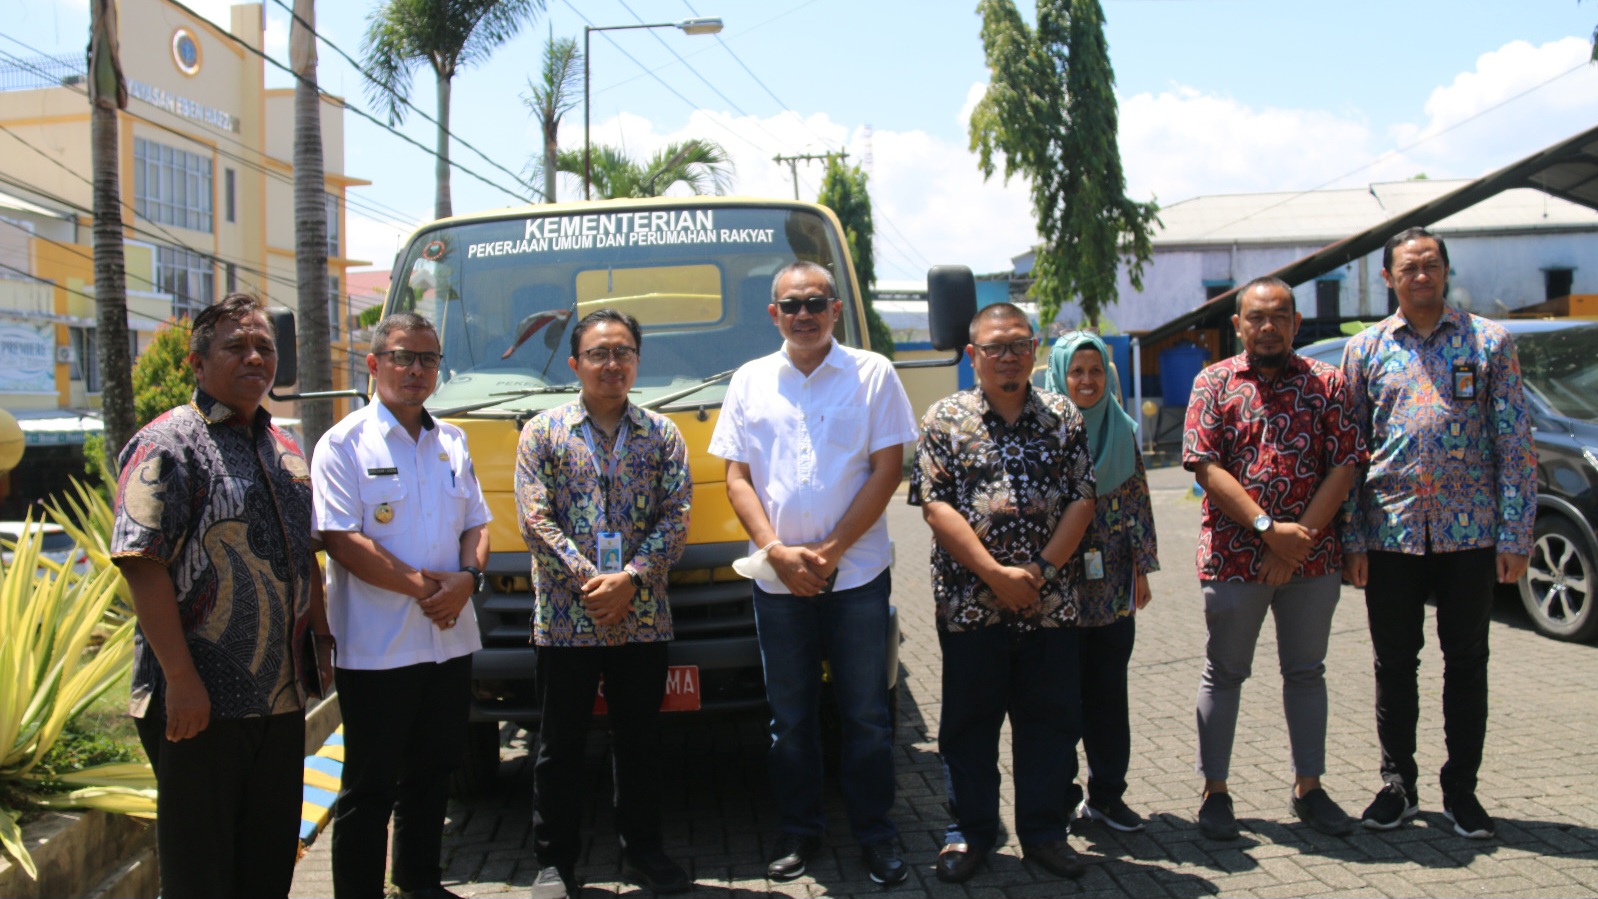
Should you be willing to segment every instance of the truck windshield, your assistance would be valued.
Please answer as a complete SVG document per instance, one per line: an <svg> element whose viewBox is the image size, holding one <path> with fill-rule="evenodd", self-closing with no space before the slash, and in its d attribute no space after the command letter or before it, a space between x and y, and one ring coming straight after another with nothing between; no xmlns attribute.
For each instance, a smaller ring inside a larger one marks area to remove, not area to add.
<svg viewBox="0 0 1598 899"><path fill-rule="evenodd" d="M835 336L841 343L860 345L850 279L838 269L842 254L832 222L812 210L772 206L683 203L675 206L607 207L454 223L420 233L410 244L398 270L389 312L415 311L438 326L444 355L438 389L427 404L435 410L505 400L490 407L496 412L540 409L569 400L578 387L569 364L571 327L589 312L609 306L638 318L643 334L634 402L663 397L779 348L782 341L767 312L774 275L785 265L800 259L817 262L834 273L845 310ZM725 384L709 385L683 401L696 405L720 403Z"/></svg>

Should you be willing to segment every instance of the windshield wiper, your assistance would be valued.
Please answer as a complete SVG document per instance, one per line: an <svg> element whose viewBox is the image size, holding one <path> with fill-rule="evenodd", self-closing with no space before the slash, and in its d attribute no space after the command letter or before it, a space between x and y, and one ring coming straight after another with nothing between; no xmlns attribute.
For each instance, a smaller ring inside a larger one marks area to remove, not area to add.
<svg viewBox="0 0 1598 899"><path fill-rule="evenodd" d="M648 401L639 405L643 408L654 410L691 395L707 387L729 379L737 372L735 368L704 378L699 382L686 388Z"/></svg>
<svg viewBox="0 0 1598 899"><path fill-rule="evenodd" d="M488 400L437 411L429 410L430 415L440 418L448 418L510 402L516 399L545 394L577 393L581 391L581 384L550 385L522 390L490 394L501 398Z"/></svg>

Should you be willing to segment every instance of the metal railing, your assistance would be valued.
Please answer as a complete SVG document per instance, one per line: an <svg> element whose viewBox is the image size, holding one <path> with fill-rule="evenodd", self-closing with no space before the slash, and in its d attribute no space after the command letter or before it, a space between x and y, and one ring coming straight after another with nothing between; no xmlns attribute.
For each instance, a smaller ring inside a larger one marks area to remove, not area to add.
<svg viewBox="0 0 1598 899"><path fill-rule="evenodd" d="M0 63L0 91L43 89L83 83L86 77L86 60L82 55L62 54L35 57L9 62Z"/></svg>

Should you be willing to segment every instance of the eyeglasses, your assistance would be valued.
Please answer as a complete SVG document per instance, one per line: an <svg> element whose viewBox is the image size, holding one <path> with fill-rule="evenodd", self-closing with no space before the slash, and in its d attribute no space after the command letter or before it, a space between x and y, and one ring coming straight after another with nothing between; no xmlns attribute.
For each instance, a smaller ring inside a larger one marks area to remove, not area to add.
<svg viewBox="0 0 1598 899"><path fill-rule="evenodd" d="M613 360L620 365L630 365L638 359L639 352L636 348L628 346L618 346L614 347L596 347L583 351L579 354L592 364L598 366L602 366Z"/></svg>
<svg viewBox="0 0 1598 899"><path fill-rule="evenodd" d="M819 315L825 312L836 298L828 297L812 297L803 299L796 299L792 298L780 300L776 304L783 315L797 315L802 308L813 315Z"/></svg>
<svg viewBox="0 0 1598 899"><path fill-rule="evenodd" d="M372 354L380 357L387 356L393 365L399 368L408 368L413 364L419 362L424 369L435 370L439 368L443 357L442 353L430 352L418 352L407 350L390 350Z"/></svg>
<svg viewBox="0 0 1598 899"><path fill-rule="evenodd" d="M1029 337L1008 342L983 344L975 344L986 358L993 359L1001 358L1006 355L1013 355L1020 357L1032 354L1035 349L1035 338Z"/></svg>

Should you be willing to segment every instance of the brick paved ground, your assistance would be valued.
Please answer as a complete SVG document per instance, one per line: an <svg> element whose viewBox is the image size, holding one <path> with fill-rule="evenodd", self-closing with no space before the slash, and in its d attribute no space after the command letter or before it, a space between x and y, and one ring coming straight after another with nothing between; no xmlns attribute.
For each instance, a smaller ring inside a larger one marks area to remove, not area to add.
<svg viewBox="0 0 1598 899"><path fill-rule="evenodd" d="M1145 834L1125 836L1091 825L1072 840L1094 864L1081 882L1059 881L1020 860L1017 846L1003 846L980 876L964 886L942 885L931 872L946 817L936 748L940 661L928 598L927 531L917 512L896 499L889 512L898 555L894 578L904 635L896 814L912 876L896 893L939 897L1150 896L1595 896L1598 888L1598 646L1561 644L1536 635L1515 603L1501 602L1493 628L1491 721L1480 795L1498 822L1498 840L1458 839L1442 817L1434 775L1423 776L1420 819L1395 833L1325 837L1296 822L1287 811L1290 776L1269 621L1262 636L1255 677L1245 687L1231 780L1244 837L1224 844L1204 840L1193 825L1200 781L1194 771L1193 705L1205 637L1192 560L1199 504L1186 494L1191 479L1177 468L1150 472L1165 570L1151 578L1155 600L1141 616L1132 673L1133 748L1127 801L1151 819ZM744 719L670 723L664 769L668 849L691 870L701 895L872 896L883 892L866 878L834 793L828 850L805 878L775 885L762 876L775 821L765 780L763 721ZM452 805L446 857L448 885L464 896L526 895L536 872L528 846L531 781L525 732L508 736L500 793L490 799ZM1360 594L1345 587L1331 642L1327 789L1352 814L1359 814L1377 785L1371 662ZM619 858L608 804L609 778L603 740L595 737L590 750L588 846L580 871L587 897L640 891L619 881ZM1442 759L1440 655L1429 640L1422 667L1421 769L1435 773ZM293 896L330 896L329 841L325 833L299 865ZM1012 797L1006 751L1005 798Z"/></svg>

